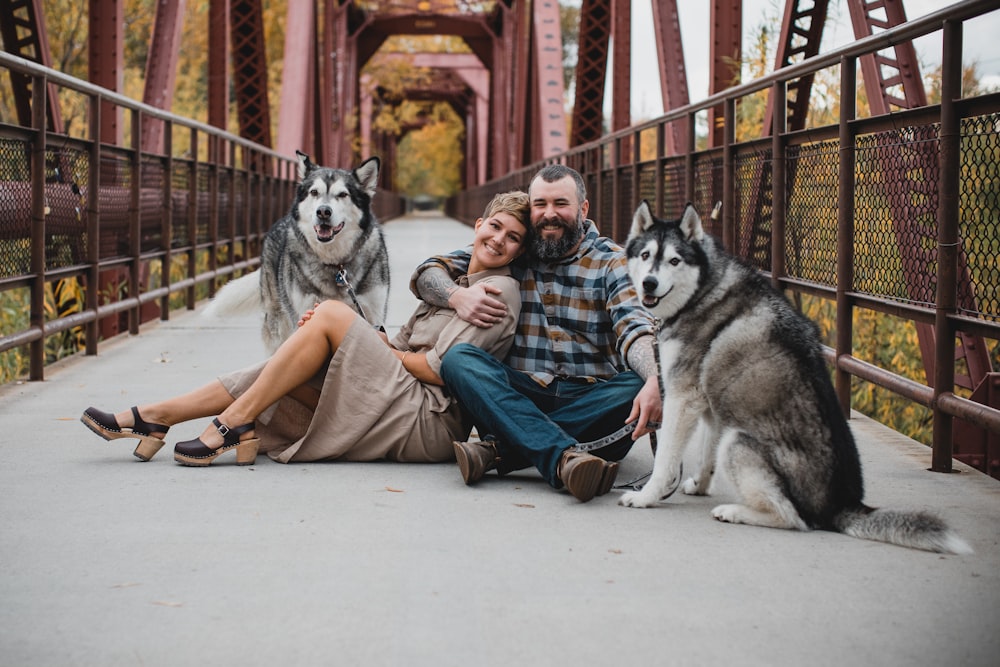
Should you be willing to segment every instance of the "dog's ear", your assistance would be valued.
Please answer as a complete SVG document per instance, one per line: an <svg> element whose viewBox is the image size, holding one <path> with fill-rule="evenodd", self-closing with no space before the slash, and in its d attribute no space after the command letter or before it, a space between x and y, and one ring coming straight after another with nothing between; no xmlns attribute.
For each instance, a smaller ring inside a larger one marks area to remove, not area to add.
<svg viewBox="0 0 1000 667"><path fill-rule="evenodd" d="M638 236L652 227L654 223L653 217L649 207L648 201L644 199L640 203L634 214L631 228L628 237L628 241Z"/></svg>
<svg viewBox="0 0 1000 667"><path fill-rule="evenodd" d="M356 168L354 173L362 187L370 197L374 196L377 185L380 162L379 157L371 157Z"/></svg>
<svg viewBox="0 0 1000 667"><path fill-rule="evenodd" d="M296 149L296 153L298 160L298 177L300 181L304 179L306 175L318 166L312 163L308 155Z"/></svg>
<svg viewBox="0 0 1000 667"><path fill-rule="evenodd" d="M680 229L685 238L690 241L700 241L704 238L704 234L701 219L693 205L689 202L685 208L680 221Z"/></svg>

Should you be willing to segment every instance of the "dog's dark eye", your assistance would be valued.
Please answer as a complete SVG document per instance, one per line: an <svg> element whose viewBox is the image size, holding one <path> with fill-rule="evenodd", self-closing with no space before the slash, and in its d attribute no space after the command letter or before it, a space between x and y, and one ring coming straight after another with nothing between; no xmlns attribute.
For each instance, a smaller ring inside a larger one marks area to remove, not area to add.
<svg viewBox="0 0 1000 667"><path fill-rule="evenodd" d="M345 192L342 192L337 195L337 196L339 199L343 199L349 196L349 193Z"/></svg>
<svg viewBox="0 0 1000 667"><path fill-rule="evenodd" d="M319 193L317 189L312 189L309 194L313 197L318 197L319 195Z"/></svg>
<svg viewBox="0 0 1000 667"><path fill-rule="evenodd" d="M650 255L649 251L644 251L640 254L640 258L644 261L649 259Z"/></svg>
<svg viewBox="0 0 1000 667"><path fill-rule="evenodd" d="M681 263L681 259L674 257L676 258L671 258L670 262L669 262L671 266L676 266Z"/></svg>

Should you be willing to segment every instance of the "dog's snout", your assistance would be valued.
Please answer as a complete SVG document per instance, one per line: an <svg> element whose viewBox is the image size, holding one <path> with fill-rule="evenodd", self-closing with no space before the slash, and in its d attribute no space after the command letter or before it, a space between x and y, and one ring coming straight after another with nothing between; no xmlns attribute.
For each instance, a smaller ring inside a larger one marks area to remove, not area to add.
<svg viewBox="0 0 1000 667"><path fill-rule="evenodd" d="M643 279L642 284L644 291L648 293L654 293L658 286L658 282L656 278L652 276L648 276Z"/></svg>
<svg viewBox="0 0 1000 667"><path fill-rule="evenodd" d="M318 206L315 213L317 218L324 221L329 221L332 217L332 208L326 205Z"/></svg>

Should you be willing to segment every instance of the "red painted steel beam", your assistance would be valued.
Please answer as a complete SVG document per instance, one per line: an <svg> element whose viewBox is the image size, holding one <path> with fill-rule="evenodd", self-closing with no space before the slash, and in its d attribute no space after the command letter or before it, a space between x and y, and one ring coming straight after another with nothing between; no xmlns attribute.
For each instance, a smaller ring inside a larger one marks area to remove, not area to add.
<svg viewBox="0 0 1000 667"><path fill-rule="evenodd" d="M277 147L278 152L292 157L298 149L310 155L321 164L327 164L326 155L317 150L314 118L316 109L314 102L323 95L316 95L317 88L316 11L315 2L300 1L289 3L286 16L285 42L280 101L278 112Z"/></svg>
<svg viewBox="0 0 1000 667"><path fill-rule="evenodd" d="M320 164L332 164L334 115L335 99L336 64L334 58L336 46L336 37L332 28L337 3L332 0L328 0L323 3L323 12L319 19L322 32L319 41L321 45L319 51L316 75L318 79L316 94L317 113L316 120L316 159L321 161Z"/></svg>
<svg viewBox="0 0 1000 667"><path fill-rule="evenodd" d="M531 37L534 47L531 54L533 65L531 75L533 86L530 93L535 95L528 120L533 128L533 139L530 154L525 156L524 164L538 160L550 158L566 151L568 147L565 117L563 105L564 89L562 67L562 45L559 6L557 0L534 0L532 7L532 32Z"/></svg>
<svg viewBox="0 0 1000 667"><path fill-rule="evenodd" d="M334 36L334 48L332 52L333 78L330 84L334 92L331 110L332 125L329 164L338 165L349 163L351 155L349 131L351 122L351 115L357 113L355 93L358 87L355 82L360 74L354 65L356 61L355 42L350 33L350 3L345 3L334 7L332 2L329 8L325 30Z"/></svg>
<svg viewBox="0 0 1000 667"><path fill-rule="evenodd" d="M183 18L186 7L186 0L159 0L156 5L156 11L150 48L146 63L144 96L143 101L151 106L170 111L172 105L183 24ZM141 125L140 145L143 151L163 151L164 123L157 119L149 119Z"/></svg>
<svg viewBox="0 0 1000 667"><path fill-rule="evenodd" d="M208 121L211 126L227 130L229 110L229 71L228 67L230 10L229 0L210 0L209 9L208 62Z"/></svg>
<svg viewBox="0 0 1000 667"><path fill-rule="evenodd" d="M0 0L0 37L6 52L47 67L51 67L51 54L40 0ZM31 78L8 70L19 124L29 128L32 124L31 102L32 98ZM47 124L49 130L56 133L64 133L56 86L49 84L46 97L47 103Z"/></svg>
<svg viewBox="0 0 1000 667"><path fill-rule="evenodd" d="M124 59L124 0L89 0L88 67L89 82L116 92L121 93L123 89L124 71L123 65ZM121 109L112 103L103 102L101 106L101 121L100 136L103 143L121 146L124 140Z"/></svg>
<svg viewBox="0 0 1000 667"><path fill-rule="evenodd" d="M236 98L241 136L268 147L272 146L268 94L267 68L261 6L261 0L231 0L230 19L234 90Z"/></svg>
<svg viewBox="0 0 1000 667"><path fill-rule="evenodd" d="M926 106L927 100L919 69L919 63L912 41L893 45L892 53L885 49L876 55L865 56L860 59L862 72L873 115L889 114L893 108L908 109ZM906 22L905 11L901 0L847 0L855 36L860 39Z"/></svg>
<svg viewBox="0 0 1000 667"><path fill-rule="evenodd" d="M710 63L710 96L735 85L740 81L740 74L742 47L742 0L712 0L711 9L711 46L709 59ZM724 109L721 105L709 110L709 146L714 147L722 146L724 142Z"/></svg>
<svg viewBox="0 0 1000 667"><path fill-rule="evenodd" d="M612 21L612 0L582 0L578 44L578 56L575 74L575 98L571 120L571 146L578 146L600 138L603 134L604 87L607 73L608 53Z"/></svg>
<svg viewBox="0 0 1000 667"><path fill-rule="evenodd" d="M492 46L491 84L489 132L490 140L487 146L487 179L505 175L517 166L514 159L516 147L522 145L523 125L512 121L520 116L526 106L527 93L525 86L515 85L515 81L526 81L527 40L520 38L527 26L525 2L516 2L509 7L501 5L495 22L497 34Z"/></svg>
<svg viewBox="0 0 1000 667"><path fill-rule="evenodd" d="M652 2L654 32L658 57L662 103L665 111L685 106L690 103L677 4L677 0L660 0ZM665 137L667 155L677 155L687 150L687 130L683 124L674 122Z"/></svg>
<svg viewBox="0 0 1000 667"><path fill-rule="evenodd" d="M485 16L480 13L461 15L432 15L415 12L403 14L382 15L373 10L365 27L363 36L359 36L358 48L359 62L362 67L390 35L450 35L462 37L466 42L484 61L492 56L490 49L477 47L485 47L494 36L487 25Z"/></svg>
<svg viewBox="0 0 1000 667"><path fill-rule="evenodd" d="M775 60L775 70L780 69L817 55L819 51L828 8L829 0L787 0L785 7ZM812 85L814 77L811 73L787 84L786 99L786 127L791 131L805 128ZM763 127L762 136L768 136L772 131L773 101L769 94Z"/></svg>
<svg viewBox="0 0 1000 667"><path fill-rule="evenodd" d="M631 85L630 78L632 62L631 57L631 0L613 0L613 29L612 52L613 56L611 132L627 128L631 123Z"/></svg>

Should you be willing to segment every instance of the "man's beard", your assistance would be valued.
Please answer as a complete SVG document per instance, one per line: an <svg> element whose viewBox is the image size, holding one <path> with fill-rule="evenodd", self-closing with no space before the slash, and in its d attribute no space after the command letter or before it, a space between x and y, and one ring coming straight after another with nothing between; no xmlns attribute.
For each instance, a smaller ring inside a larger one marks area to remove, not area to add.
<svg viewBox="0 0 1000 667"><path fill-rule="evenodd" d="M546 240L537 230L532 243L532 249L535 256L542 261L552 262L563 258L576 247L583 235L582 215L578 214L576 225L564 224L563 229L563 235L558 240Z"/></svg>

